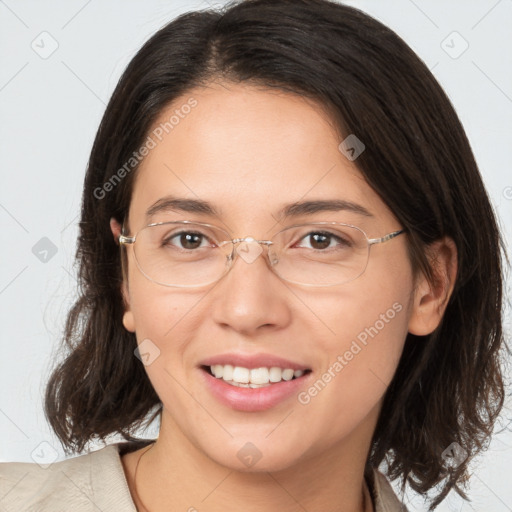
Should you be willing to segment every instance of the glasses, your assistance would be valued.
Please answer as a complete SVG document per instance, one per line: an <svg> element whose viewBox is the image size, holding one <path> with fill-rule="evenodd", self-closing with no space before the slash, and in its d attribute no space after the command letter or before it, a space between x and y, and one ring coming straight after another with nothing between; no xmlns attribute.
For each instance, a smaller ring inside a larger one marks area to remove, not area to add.
<svg viewBox="0 0 512 512"><path fill-rule="evenodd" d="M371 246L388 241L401 234L404 230L395 231L380 238L369 239L363 230L353 225L334 222L322 222L293 225L278 232L269 240L256 240L251 237L231 239L228 232L214 225L187 221L157 222L146 226L133 236L119 235L119 243L133 245L135 260L139 269L146 278L160 285L172 287L196 287L215 283L230 270L235 259L235 252L249 265L263 252L263 247L267 248L270 267L281 279L293 283L308 286L335 286L355 280L366 270Z"/></svg>

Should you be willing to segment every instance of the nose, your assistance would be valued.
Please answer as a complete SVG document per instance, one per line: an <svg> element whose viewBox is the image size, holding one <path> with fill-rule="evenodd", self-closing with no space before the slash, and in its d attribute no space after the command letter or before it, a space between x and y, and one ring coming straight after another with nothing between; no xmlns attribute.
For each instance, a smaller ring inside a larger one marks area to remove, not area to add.
<svg viewBox="0 0 512 512"><path fill-rule="evenodd" d="M290 297L287 288L271 269L267 257L267 250L252 238L248 237L236 244L231 267L228 273L222 277L213 290L212 307L214 321L225 328L229 327L236 331L247 335L254 334L263 327L276 329L285 327L291 320L291 309L289 303Z"/></svg>

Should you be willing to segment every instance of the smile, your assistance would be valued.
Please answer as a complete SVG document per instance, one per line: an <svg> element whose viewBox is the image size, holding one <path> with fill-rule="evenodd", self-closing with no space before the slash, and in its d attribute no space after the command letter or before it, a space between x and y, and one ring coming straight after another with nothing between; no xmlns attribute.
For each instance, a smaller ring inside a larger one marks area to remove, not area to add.
<svg viewBox="0 0 512 512"><path fill-rule="evenodd" d="M255 412L268 410L293 397L297 396L309 383L313 374L311 370L306 370L275 367L268 367L250 368L228 365L200 366L200 373L203 377L206 388L220 403L231 409L247 412Z"/></svg>
<svg viewBox="0 0 512 512"><path fill-rule="evenodd" d="M218 364L207 367L203 367L213 376L231 385L240 387L255 388L266 387L279 382L293 380L312 370L294 370L289 368L271 367L263 367L251 369L239 366L225 365Z"/></svg>

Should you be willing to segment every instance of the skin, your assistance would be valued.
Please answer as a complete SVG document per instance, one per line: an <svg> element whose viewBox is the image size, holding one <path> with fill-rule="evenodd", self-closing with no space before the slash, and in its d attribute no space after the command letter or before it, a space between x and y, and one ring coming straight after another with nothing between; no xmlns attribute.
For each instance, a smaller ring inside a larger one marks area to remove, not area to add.
<svg viewBox="0 0 512 512"><path fill-rule="evenodd" d="M124 328L135 333L139 344L148 337L160 350L160 355L145 369L164 406L159 438L141 460L137 475L137 492L147 510L251 511L363 511L363 469L386 389L396 369L408 331L420 335L431 333L440 321L456 275L456 252L452 240L444 239L432 246L432 257L437 258L438 283L432 288L422 275L414 277L407 254L407 237L403 235L372 247L367 270L353 282L329 288L310 288L284 282L269 269L264 253L250 264L237 257L231 271L214 285L192 289L169 288L150 282L138 269L133 258L133 247L128 246L128 272L122 288L127 307L123 320ZM337 149L342 139L320 105L292 94L245 85L210 83L208 87L192 89L163 112L155 127L192 96L199 103L146 157L138 170L129 211L130 236L147 225L143 215L149 206L167 194L210 201L222 212L220 218L177 211L157 215L150 221L193 220L228 227L233 238L248 236L266 240L283 227L275 221L282 205L306 199L344 199L360 204L372 212L373 218L346 211L317 213L287 222L342 221L360 226L372 239L402 228L390 210L364 180L356 166ZM270 353L305 364L319 378L350 346L353 340L397 302L403 309L305 406L295 396L264 412L243 412L230 409L216 400L198 379L198 365L202 359L224 352ZM248 469L236 455L249 440L263 454L257 464ZM147 448L125 455L122 460L132 494L134 466ZM110 227L116 241L122 227L113 218Z"/></svg>

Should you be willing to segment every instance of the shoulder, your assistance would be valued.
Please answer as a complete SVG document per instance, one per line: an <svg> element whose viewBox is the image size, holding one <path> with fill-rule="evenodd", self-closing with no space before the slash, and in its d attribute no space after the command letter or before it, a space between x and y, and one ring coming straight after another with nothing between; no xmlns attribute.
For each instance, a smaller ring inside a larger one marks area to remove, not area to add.
<svg viewBox="0 0 512 512"><path fill-rule="evenodd" d="M122 464L119 450L124 448L128 443L115 443L90 453L56 462L48 466L24 462L14 462L0 463L0 491L2 510L31 511L53 511L96 512L100 510L115 510L121 512L135 512L136 508L132 501Z"/></svg>
<svg viewBox="0 0 512 512"><path fill-rule="evenodd" d="M375 507L375 512L407 512L407 508L403 502L399 500L386 476L376 469L373 469L372 481L370 486L370 490L373 496Z"/></svg>

